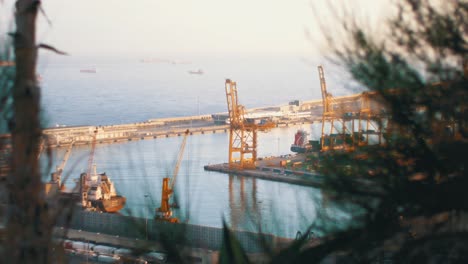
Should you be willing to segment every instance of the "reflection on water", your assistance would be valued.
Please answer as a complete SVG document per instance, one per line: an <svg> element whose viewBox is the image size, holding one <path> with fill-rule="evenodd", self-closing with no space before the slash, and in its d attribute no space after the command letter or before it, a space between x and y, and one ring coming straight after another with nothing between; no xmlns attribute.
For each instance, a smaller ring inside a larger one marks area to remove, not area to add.
<svg viewBox="0 0 468 264"><path fill-rule="evenodd" d="M323 209L322 195L319 189L246 177L204 171L203 166L207 164L222 163L226 161L228 149L228 134L193 135L189 137L175 186L176 199L181 209L175 209L175 214L183 222L206 226L221 227L223 218L236 229L256 231L260 228L264 232L286 237L294 237L298 230L306 230L311 223L324 221L316 218L325 210L329 214L344 217L348 215L332 206ZM94 158L98 172L106 172L114 182L118 192L127 198L126 208L120 213L146 217L154 217L154 210L160 206L162 178L172 174L182 137L174 137L143 141L135 141L119 144L97 145ZM300 127L274 129L267 134L259 134L259 156L265 156L290 153L289 148L295 132ZM77 179L80 173L86 171L90 146L76 146L73 150L64 172L65 177L69 176L65 183L69 190L74 187L73 179ZM66 149L58 149L54 155L53 166L60 162ZM310 125L304 125L304 129L311 129Z"/></svg>

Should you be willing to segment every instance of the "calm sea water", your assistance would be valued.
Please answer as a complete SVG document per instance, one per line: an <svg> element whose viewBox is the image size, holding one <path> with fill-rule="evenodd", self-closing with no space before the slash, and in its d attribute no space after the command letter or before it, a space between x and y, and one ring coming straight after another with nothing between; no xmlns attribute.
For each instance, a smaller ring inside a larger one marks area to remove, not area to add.
<svg viewBox="0 0 468 264"><path fill-rule="evenodd" d="M279 55L275 56L259 55L198 55L135 56L111 56L47 57L41 58L38 70L42 77L43 105L48 125L97 125L138 122L153 118L226 112L224 81L227 77L237 81L240 101L246 108L282 104L294 99L307 100L320 98L320 91L316 67L305 64L299 55ZM320 189L204 171L203 166L207 164L222 163L227 160L228 133L190 136L176 183L176 196L180 206L176 213L182 220L194 224L221 227L223 218L235 228L256 231L259 224L263 231L286 237L294 237L298 230L305 230L311 223L337 222L350 216L332 203L325 203ZM126 210L121 213L153 218L155 208L159 207L162 178L171 175L182 138L161 139L97 146L95 156L98 172L106 172L115 183L118 192L127 197ZM289 148L293 140L293 135L300 126L286 128L278 128L259 136L259 156L290 154ZM67 187L72 188L80 173L86 171L90 147L75 147L65 169ZM159 58L183 63L142 63L140 59ZM65 152L62 148L54 153L53 164L58 164ZM303 125L314 136L318 136L318 128L311 125ZM204 75L191 75L187 71L203 69ZM81 73L79 69L96 69L97 73ZM325 220L323 213L331 217Z"/></svg>

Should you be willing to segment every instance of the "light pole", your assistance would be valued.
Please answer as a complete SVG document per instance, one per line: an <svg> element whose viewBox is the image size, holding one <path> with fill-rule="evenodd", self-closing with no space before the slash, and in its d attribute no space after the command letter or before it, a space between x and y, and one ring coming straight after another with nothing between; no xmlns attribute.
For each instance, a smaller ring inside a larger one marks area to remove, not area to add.
<svg viewBox="0 0 468 264"><path fill-rule="evenodd" d="M280 139L278 136L277 141L277 156L281 155L280 154L280 150L279 152L280 146Z"/></svg>
<svg viewBox="0 0 468 264"><path fill-rule="evenodd" d="M145 198L147 198L150 196L147 194L144 195L145 199L145 231L146 240L148 240L148 213L147 209L148 211L147 199Z"/></svg>

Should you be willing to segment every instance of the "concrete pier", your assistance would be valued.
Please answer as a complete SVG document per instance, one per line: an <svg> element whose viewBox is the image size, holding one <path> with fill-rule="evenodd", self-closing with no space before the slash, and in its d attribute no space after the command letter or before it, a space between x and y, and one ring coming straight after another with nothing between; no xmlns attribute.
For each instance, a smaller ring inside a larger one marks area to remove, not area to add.
<svg viewBox="0 0 468 264"><path fill-rule="evenodd" d="M275 167L258 167L254 170L241 170L230 168L226 162L222 164L207 165L203 168L208 171L213 171L250 177L264 179L266 180L282 182L304 186L321 187L323 183L323 176L319 175L318 173L312 172L297 171Z"/></svg>
<svg viewBox="0 0 468 264"><path fill-rule="evenodd" d="M175 137L182 136L187 129L191 130L189 135L208 134L225 133L229 131L229 127L226 123L216 124L211 116L202 115L198 116L175 118L155 119L140 123L103 126L81 126L67 127L49 128L44 130L44 134L50 147L60 147L67 146L73 142L76 145L84 145L92 143L94 131L97 131L96 140L97 144L106 143L117 143L130 141L147 140L151 140L161 138ZM292 119L277 120L277 127L286 127L291 125L311 123L320 119L319 117L312 118L312 115L308 118Z"/></svg>
<svg viewBox="0 0 468 264"><path fill-rule="evenodd" d="M94 137L94 131L98 132L96 136L97 143L113 143L129 141L157 139L163 137L172 137L182 135L187 128L191 131L190 135L201 134L226 133L229 128L225 121L228 119L228 113L218 113L216 114L152 119L142 122L126 124L99 126L64 126L53 128L44 129L45 143L52 147L57 147L66 146L74 142L74 145L90 144ZM303 101L295 100L283 105L263 107L248 109L245 115L245 119L262 120L267 119L273 121L278 127L317 122L322 122L322 100ZM355 94L349 96L335 97L333 101L354 108L360 108L356 103L361 94Z"/></svg>

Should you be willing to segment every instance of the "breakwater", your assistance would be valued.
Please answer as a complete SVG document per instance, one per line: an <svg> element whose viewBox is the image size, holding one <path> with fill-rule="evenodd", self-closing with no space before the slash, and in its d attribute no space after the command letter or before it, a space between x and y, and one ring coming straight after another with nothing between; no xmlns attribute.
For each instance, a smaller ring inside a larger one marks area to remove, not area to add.
<svg viewBox="0 0 468 264"><path fill-rule="evenodd" d="M96 137L97 143L111 143L138 140L154 139L164 137L181 136L188 128L191 134L220 133L227 132L229 126L225 123L228 118L228 113L217 113L215 114L179 117L152 119L142 122L128 124L124 124L100 126L64 126L45 129L44 134L48 145L52 147L59 147L73 143L76 145L92 143L94 136L94 132L97 131ZM317 122L322 122L323 105L321 100L300 101L295 100L283 105L254 108L246 110L245 118L252 120L260 120L267 119L273 121L277 127ZM354 94L348 96L336 97L333 99L334 103L350 110L360 108L359 98L361 98L362 94Z"/></svg>
<svg viewBox="0 0 468 264"><path fill-rule="evenodd" d="M96 130L96 143L113 143L138 140L146 140L169 137L180 136L189 128L191 135L197 134L224 133L228 131L229 127L225 122L228 118L228 113L220 113L216 114L168 118L152 119L142 122L127 124L100 126L66 126L44 129L45 141L51 147L57 147L66 146L72 143L79 145L90 144L93 140ZM321 120L321 100L314 100L301 103L290 104L282 106L267 107L250 109L247 112L248 118L260 120L265 119L273 120L278 128L291 125L309 123Z"/></svg>

